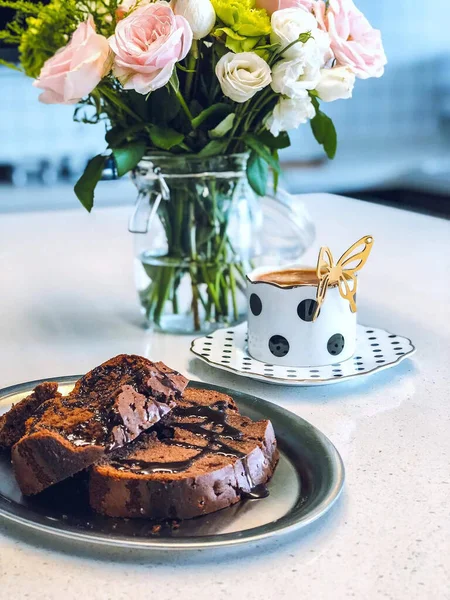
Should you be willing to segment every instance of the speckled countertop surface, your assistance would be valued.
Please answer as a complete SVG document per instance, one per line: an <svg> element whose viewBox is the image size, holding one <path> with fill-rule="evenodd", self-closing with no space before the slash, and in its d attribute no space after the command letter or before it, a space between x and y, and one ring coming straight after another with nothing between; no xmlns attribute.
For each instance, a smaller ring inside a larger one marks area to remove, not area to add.
<svg viewBox="0 0 450 600"><path fill-rule="evenodd" d="M300 533L235 550L198 551L188 554L101 550L59 541L0 521L0 600L23 598L95 600L142 598L243 598L251 600L283 598L429 600L450 598L450 403L449 399L450 331L450 224L443 220L327 195L305 196L304 200L317 226L317 244L329 244L337 254L364 234L374 234L376 245L361 281L360 320L410 337L419 350L414 358L375 376L327 387L292 389L253 382L211 369L189 355L189 337L153 336L140 327L132 277L132 240L127 231L127 208L107 208L88 215L80 210L0 216L0 387L28 380L82 372L119 352L133 352L157 358L197 379L246 391L278 403L313 423L334 441L346 462L347 480L343 497L325 518ZM304 262L314 261L312 250Z"/></svg>

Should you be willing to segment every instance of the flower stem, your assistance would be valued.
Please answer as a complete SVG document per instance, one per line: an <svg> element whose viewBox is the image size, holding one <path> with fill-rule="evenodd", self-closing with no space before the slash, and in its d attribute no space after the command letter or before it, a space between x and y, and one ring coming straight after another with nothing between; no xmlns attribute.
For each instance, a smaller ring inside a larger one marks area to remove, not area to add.
<svg viewBox="0 0 450 600"><path fill-rule="evenodd" d="M249 112L243 127L244 131L250 131L252 122L257 118L257 116L265 106L273 100L274 96L271 89L267 95L263 93L254 106Z"/></svg>
<svg viewBox="0 0 450 600"><path fill-rule="evenodd" d="M233 316L236 321L238 318L238 311L236 295L236 282L233 270L234 266L230 263L229 272L230 286L232 299L233 311Z"/></svg>
<svg viewBox="0 0 450 600"><path fill-rule="evenodd" d="M183 110L190 121L194 120L193 119L193 116L183 96L179 90L175 93L178 99Z"/></svg>
<svg viewBox="0 0 450 600"><path fill-rule="evenodd" d="M155 323L159 326L161 326L161 322L160 322L162 314L163 314L166 302L169 298L171 286L174 274L174 269L170 267L164 267L163 269L161 278L158 287L158 294L157 303L154 314L153 318Z"/></svg>
<svg viewBox="0 0 450 600"><path fill-rule="evenodd" d="M186 76L185 89L185 95L189 100L195 72L196 64L199 56L198 48L198 44L197 40L193 40L191 50L188 56L187 66L188 72Z"/></svg>
<svg viewBox="0 0 450 600"><path fill-rule="evenodd" d="M200 323L199 308L198 304L199 302L199 293L196 280L192 271L191 272L191 276L192 298L192 306L194 321L194 330L199 331L201 327Z"/></svg>
<svg viewBox="0 0 450 600"><path fill-rule="evenodd" d="M230 140L225 153L231 152L230 147L234 137L241 123L241 116L247 112L251 100L249 100L240 106L240 111L238 107L236 112L236 116L233 127L229 135L229 140ZM235 147L235 151L239 141L238 142Z"/></svg>
<svg viewBox="0 0 450 600"><path fill-rule="evenodd" d="M220 310L220 302L218 294L217 294L213 284L210 280L208 274L208 272L205 266L201 266L201 271L207 285L207 287L209 292L209 296L212 300L217 310L221 311Z"/></svg>
<svg viewBox="0 0 450 600"><path fill-rule="evenodd" d="M126 103L122 102L116 94L111 90L105 86L100 85L98 88L100 94L104 96L109 102L113 104L121 110L122 110L137 121L142 121L138 114L133 111Z"/></svg>
<svg viewBox="0 0 450 600"><path fill-rule="evenodd" d="M177 292L175 289L173 292L172 302L173 312L174 314L178 314L179 310L178 309L178 301Z"/></svg>

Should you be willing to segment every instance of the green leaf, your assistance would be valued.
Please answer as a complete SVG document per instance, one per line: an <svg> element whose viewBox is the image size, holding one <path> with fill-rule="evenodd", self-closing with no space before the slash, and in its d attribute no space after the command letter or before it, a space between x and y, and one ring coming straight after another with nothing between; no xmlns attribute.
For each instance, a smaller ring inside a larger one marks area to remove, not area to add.
<svg viewBox="0 0 450 600"><path fill-rule="evenodd" d="M145 128L145 123L140 123L125 129L120 126L116 126L111 129L106 133L105 138L106 141L111 148L120 146L127 138L133 136L141 131Z"/></svg>
<svg viewBox="0 0 450 600"><path fill-rule="evenodd" d="M19 72L23 73L23 70L20 68L14 63L6 61L0 58L0 65Z"/></svg>
<svg viewBox="0 0 450 600"><path fill-rule="evenodd" d="M263 159L254 151L250 155L247 165L247 175L251 188L260 196L264 196L266 193L269 171L267 162Z"/></svg>
<svg viewBox="0 0 450 600"><path fill-rule="evenodd" d="M224 152L228 144L228 141L222 140L213 140L207 144L198 154L199 157L204 157L204 158L208 157L215 156Z"/></svg>
<svg viewBox="0 0 450 600"><path fill-rule="evenodd" d="M319 109L319 103L317 99L313 97L312 101L316 109L316 115L310 122L311 128L314 136L318 143L322 145L329 159L333 159L335 157L337 148L337 135L335 127L332 120Z"/></svg>
<svg viewBox="0 0 450 600"><path fill-rule="evenodd" d="M275 160L270 151L258 138L252 134L248 134L243 137L243 142L256 153L271 166L274 170L278 172L280 171L280 167L279 162Z"/></svg>
<svg viewBox="0 0 450 600"><path fill-rule="evenodd" d="M134 142L122 147L113 149L113 154L116 164L118 175L120 177L135 168L144 155L146 151L147 146L145 142Z"/></svg>
<svg viewBox="0 0 450 600"><path fill-rule="evenodd" d="M155 146L164 150L169 150L183 142L185 136L182 134L171 128L166 127L162 127L151 125L149 128L149 135L152 142Z"/></svg>
<svg viewBox="0 0 450 600"><path fill-rule="evenodd" d="M206 121L210 121L214 116L215 124L220 122L226 116L232 111L230 105L223 103L216 103L204 110L197 116L192 120L192 125L195 130L202 125Z"/></svg>
<svg viewBox="0 0 450 600"><path fill-rule="evenodd" d="M189 103L189 107L194 118L195 117L196 117L203 111L203 107L197 99L193 98Z"/></svg>
<svg viewBox="0 0 450 600"><path fill-rule="evenodd" d="M180 105L176 98L175 93L171 87L166 86L153 92L147 96L138 93L133 90L129 90L124 98L129 106L142 120L146 124L156 122L160 125L166 125L177 116L180 110Z"/></svg>
<svg viewBox="0 0 450 600"><path fill-rule="evenodd" d="M176 98L176 93L172 88L165 86L167 87L161 88L151 93L148 99L149 108L150 122L156 122L160 125L166 125L176 117L180 111L181 108L179 103Z"/></svg>
<svg viewBox="0 0 450 600"><path fill-rule="evenodd" d="M120 126L115 126L109 129L105 135L105 140L110 147L118 145L123 142L126 138L126 131Z"/></svg>
<svg viewBox="0 0 450 600"><path fill-rule="evenodd" d="M291 143L289 136L287 132L281 132L276 138L269 130L265 130L256 137L260 140L262 144L272 149L279 150L290 147Z"/></svg>
<svg viewBox="0 0 450 600"><path fill-rule="evenodd" d="M174 68L172 75L169 81L170 87L174 90L175 94L179 94L180 87L178 75L176 69Z"/></svg>
<svg viewBox="0 0 450 600"><path fill-rule="evenodd" d="M92 210L94 202L94 191L97 184L101 179L104 167L108 156L104 155L98 155L89 161L83 174L75 185L74 190L76 195L81 203L89 213Z"/></svg>
<svg viewBox="0 0 450 600"><path fill-rule="evenodd" d="M128 90L127 92L123 92L124 96L124 100L133 111L145 122L149 117L149 107L150 105L147 97L143 94L139 94L133 90ZM154 95L151 93L150 97Z"/></svg>
<svg viewBox="0 0 450 600"><path fill-rule="evenodd" d="M210 138L220 138L226 135L230 131L232 130L236 116L236 113L231 113L223 120L213 129L209 131Z"/></svg>

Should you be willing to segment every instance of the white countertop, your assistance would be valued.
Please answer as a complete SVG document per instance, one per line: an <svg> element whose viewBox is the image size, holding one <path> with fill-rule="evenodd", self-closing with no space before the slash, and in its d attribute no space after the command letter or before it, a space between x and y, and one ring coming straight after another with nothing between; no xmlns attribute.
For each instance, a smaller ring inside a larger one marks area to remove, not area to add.
<svg viewBox="0 0 450 600"><path fill-rule="evenodd" d="M372 377L320 388L288 388L253 382L208 367L189 355L190 338L153 335L142 329L132 276L132 237L127 231L128 208L105 208L88 215L82 209L53 212L15 213L0 215L0 387L38 378L81 373L117 353L132 352L159 359L195 378L251 393L278 403L308 420L329 436L344 457L347 473L346 488L339 502L323 520L296 534L239 549L179 554L99 550L57 541L0 522L0 599L47 598L81 599L180 598L184 600L239 598L247 600L298 598L325 600L358 599L429 600L450 598L450 374L450 223L443 220L330 195L316 195L303 197L317 226L317 247L307 255L312 263L319 244L327 244L338 254L365 233L375 236L375 248L363 274L359 302L361 322L382 327L411 338L419 350L414 358Z"/></svg>

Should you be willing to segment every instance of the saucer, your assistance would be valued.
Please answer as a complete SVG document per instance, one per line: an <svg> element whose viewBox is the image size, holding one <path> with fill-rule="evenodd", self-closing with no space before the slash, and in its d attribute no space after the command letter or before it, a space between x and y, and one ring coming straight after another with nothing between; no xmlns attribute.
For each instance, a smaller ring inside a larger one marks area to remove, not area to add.
<svg viewBox="0 0 450 600"><path fill-rule="evenodd" d="M197 357L214 367L256 380L274 384L297 386L324 385L336 383L353 378L365 376L394 366L413 354L416 349L408 338L372 326L357 325L357 340L355 354L349 359L341 363L337 362L328 366L291 367L272 365L255 360L248 354L247 343L247 322L232 328L219 330L208 336L195 339L192 343L191 350Z"/></svg>

